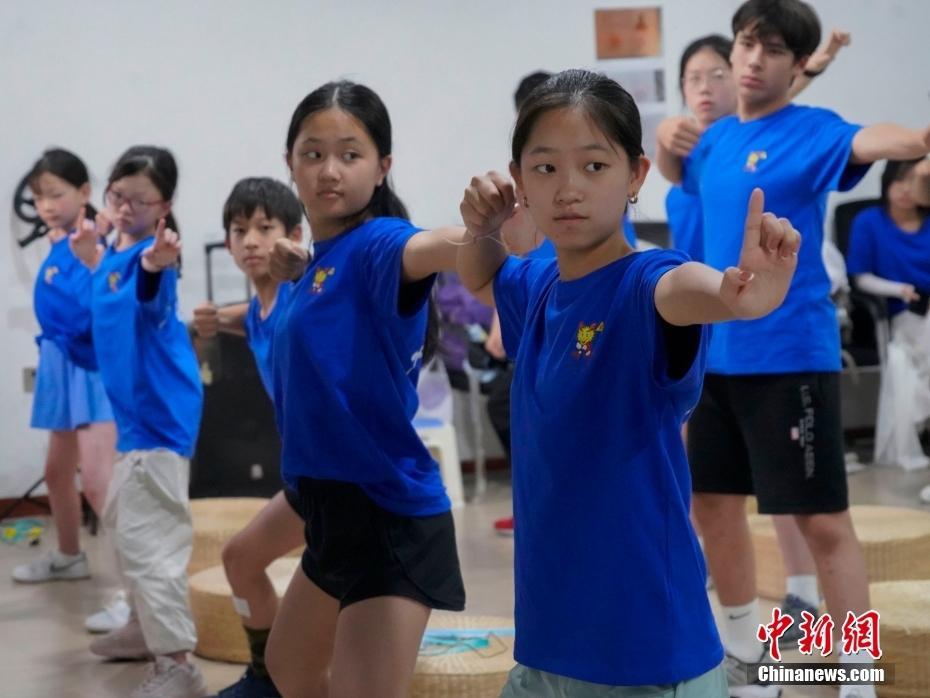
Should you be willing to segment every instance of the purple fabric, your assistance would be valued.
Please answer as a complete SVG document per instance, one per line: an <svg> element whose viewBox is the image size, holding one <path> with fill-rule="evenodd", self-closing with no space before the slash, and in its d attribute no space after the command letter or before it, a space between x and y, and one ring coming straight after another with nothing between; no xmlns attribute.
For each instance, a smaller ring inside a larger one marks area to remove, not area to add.
<svg viewBox="0 0 930 698"><path fill-rule="evenodd" d="M439 343L439 353L447 369L460 371L467 356L469 340L466 326L473 324L481 325L485 330L489 329L493 314L493 310L479 301L465 288L456 273L444 272L439 275L436 286L436 302L441 321L441 331Z"/></svg>

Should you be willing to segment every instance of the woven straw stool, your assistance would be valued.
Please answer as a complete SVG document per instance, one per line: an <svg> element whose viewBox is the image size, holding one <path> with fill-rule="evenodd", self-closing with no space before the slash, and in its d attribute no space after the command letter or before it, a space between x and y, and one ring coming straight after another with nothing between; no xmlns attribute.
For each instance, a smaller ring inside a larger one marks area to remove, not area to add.
<svg viewBox="0 0 930 698"><path fill-rule="evenodd" d="M508 673L515 665L513 658L514 630L513 619L493 616L470 616L458 613L433 612L418 657L409 698L497 698L507 679Z"/></svg>
<svg viewBox="0 0 930 698"><path fill-rule="evenodd" d="M870 505L851 507L851 515L858 538L862 546L870 582L915 579L930 579L930 513L912 509ZM781 600L785 593L785 574L782 558L771 517L762 515L749 515L749 522L755 555L758 594L762 597Z"/></svg>
<svg viewBox="0 0 930 698"><path fill-rule="evenodd" d="M916 581L896 581L875 583L870 586L871 606L880 613L879 629L882 658L877 664L893 663L895 668L895 681L893 685L876 686L877 694L883 698L927 698L930 694L930 580Z"/></svg>
<svg viewBox="0 0 930 698"><path fill-rule="evenodd" d="M190 500L193 523L193 549L188 569L190 575L207 568L222 564L221 551L226 542L237 533L270 501L264 498L206 498Z"/></svg>
<svg viewBox="0 0 930 698"><path fill-rule="evenodd" d="M195 652L199 656L214 660L238 663L248 663L250 659L249 647L242 625L242 617L236 613L232 601L232 593L222 566L214 566L190 576L190 598L192 613L198 636ZM279 599L283 595L301 561L298 557L284 557L273 562L267 570Z"/></svg>

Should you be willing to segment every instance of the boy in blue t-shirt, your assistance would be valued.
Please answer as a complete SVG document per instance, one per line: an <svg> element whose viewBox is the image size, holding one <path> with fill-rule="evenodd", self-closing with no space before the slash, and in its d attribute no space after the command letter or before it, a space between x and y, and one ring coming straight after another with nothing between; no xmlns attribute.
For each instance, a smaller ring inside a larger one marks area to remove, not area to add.
<svg viewBox="0 0 930 698"><path fill-rule="evenodd" d="M753 560L744 504L745 495L756 493L761 513L794 514L817 563L828 607L835 619L868 611L869 601L865 566L849 515L840 420L839 375L840 367L839 334L820 250L827 193L854 187L871 162L894 155L918 157L930 150L930 129L918 131L887 124L864 128L848 123L829 110L791 105L789 87L802 73L820 38L820 23L812 7L799 0L749 0L738 9L732 22L735 38L731 61L738 86L738 114L716 121L685 160L660 147L657 158L664 175L700 197L704 215L706 263L721 270L738 259L741 225L733 210L753 187L762 187L775 214L788 217L805 238L792 286L781 309L758 321L725 323L716 329L708 352L707 376L702 399L691 420L693 430L689 450L695 494L694 511L705 541L705 551L723 609L733 691L739 674L746 681L744 664L758 661L764 650L756 639L759 617L752 572ZM750 695L777 696L778 687L771 686Z"/></svg>
<svg viewBox="0 0 930 698"><path fill-rule="evenodd" d="M194 326L199 336L207 338L221 332L245 336L253 355L265 390L272 397L271 343L276 323L289 299L292 283L273 280L270 271L271 253L277 240L285 238L300 243L302 236L300 202L287 186L269 177L240 179L224 204L223 219L227 246L237 266L245 273L256 292L249 303L218 308L208 301L194 310ZM265 648L278 605L278 599L266 570L269 564L303 544L304 527L295 490L285 487L239 532L223 548L223 562L232 593L235 610L240 615L249 644L251 657L247 670L237 682L218 693L218 698L267 698L280 695L265 667Z"/></svg>

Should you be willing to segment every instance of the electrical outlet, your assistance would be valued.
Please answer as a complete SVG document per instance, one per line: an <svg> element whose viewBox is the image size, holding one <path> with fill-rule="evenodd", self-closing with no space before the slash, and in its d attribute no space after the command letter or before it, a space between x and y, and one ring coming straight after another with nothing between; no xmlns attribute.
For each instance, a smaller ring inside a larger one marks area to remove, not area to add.
<svg viewBox="0 0 930 698"><path fill-rule="evenodd" d="M36 377L37 369L34 367L24 367L22 376L23 380L23 389L25 393L34 393L35 389Z"/></svg>

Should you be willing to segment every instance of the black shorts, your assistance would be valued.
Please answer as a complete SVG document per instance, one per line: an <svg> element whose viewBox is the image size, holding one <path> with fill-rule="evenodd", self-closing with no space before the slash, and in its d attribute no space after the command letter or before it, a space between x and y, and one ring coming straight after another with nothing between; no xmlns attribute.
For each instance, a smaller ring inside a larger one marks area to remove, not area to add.
<svg viewBox="0 0 930 698"><path fill-rule="evenodd" d="M338 481L299 478L300 505L304 515L306 546L302 559L302 568L308 579L329 595L339 600L341 608L366 599L384 596L400 596L415 600L430 608L454 611L464 610L465 595L456 546L454 524L451 512L425 517L411 517L394 514L376 505L357 484Z"/></svg>
<svg viewBox="0 0 930 698"><path fill-rule="evenodd" d="M300 500L300 496L298 492L289 486L285 485L283 489L284 496L287 502L298 516L303 520L302 506Z"/></svg>
<svg viewBox="0 0 930 698"><path fill-rule="evenodd" d="M845 470L838 373L797 373L743 376L706 375L702 395L688 425L688 453L694 493L756 494L760 514L808 514L844 511L848 508L848 490Z"/></svg>

